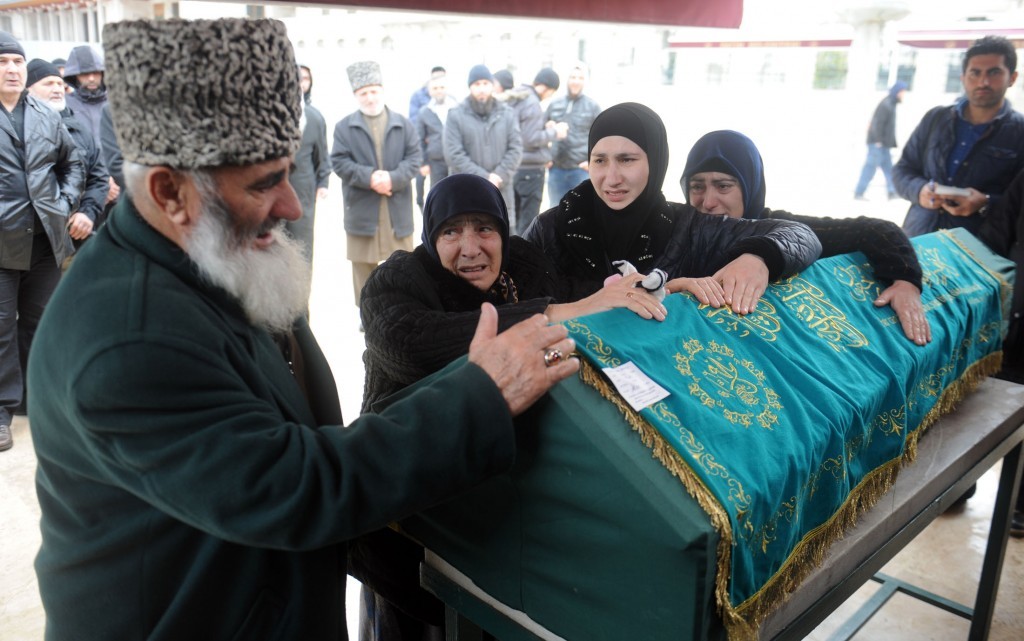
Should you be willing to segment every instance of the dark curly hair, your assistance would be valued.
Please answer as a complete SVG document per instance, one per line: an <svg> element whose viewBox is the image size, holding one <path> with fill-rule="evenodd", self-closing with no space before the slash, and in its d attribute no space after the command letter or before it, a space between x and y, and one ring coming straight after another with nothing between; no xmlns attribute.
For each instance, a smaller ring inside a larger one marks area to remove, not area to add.
<svg viewBox="0 0 1024 641"><path fill-rule="evenodd" d="M966 73L967 67L970 59L974 56L992 54L998 54L1003 56L1005 65L1011 74L1016 71L1017 57L1015 49L1012 43L1004 37L1000 36L985 36L975 41L971 46L964 54L962 62L962 72Z"/></svg>

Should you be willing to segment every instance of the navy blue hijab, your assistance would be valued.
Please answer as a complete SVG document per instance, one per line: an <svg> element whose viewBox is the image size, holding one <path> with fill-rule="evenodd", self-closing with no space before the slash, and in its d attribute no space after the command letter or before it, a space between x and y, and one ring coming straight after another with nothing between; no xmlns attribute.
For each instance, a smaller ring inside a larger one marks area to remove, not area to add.
<svg viewBox="0 0 1024 641"><path fill-rule="evenodd" d="M440 262L435 243L442 226L445 222L454 217L466 214L488 214L497 220L502 242L502 269L506 269L509 264L510 238L508 212L500 191L488 180L472 174L453 174L432 185L423 208L423 221L422 244L431 257Z"/></svg>
<svg viewBox="0 0 1024 641"><path fill-rule="evenodd" d="M756 146L748 137L738 132L729 130L721 130L707 133L695 143L689 154L680 183L687 202L689 203L689 180L696 174L706 172L716 172L731 175L739 181L742 190L744 207L743 218L750 219L759 219L764 213L766 188L762 158Z"/></svg>

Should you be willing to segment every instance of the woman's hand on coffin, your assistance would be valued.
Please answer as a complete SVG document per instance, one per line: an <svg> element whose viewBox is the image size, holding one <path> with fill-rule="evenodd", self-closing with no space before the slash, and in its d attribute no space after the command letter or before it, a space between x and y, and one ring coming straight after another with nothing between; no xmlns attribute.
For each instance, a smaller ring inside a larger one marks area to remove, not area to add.
<svg viewBox="0 0 1024 641"><path fill-rule="evenodd" d="M701 303L716 308L722 307L726 302L724 290L719 282L711 277L692 278L683 277L669 280L665 286L669 293L690 293Z"/></svg>
<svg viewBox="0 0 1024 641"><path fill-rule="evenodd" d="M553 323L610 310L616 308L628 308L642 318L662 321L666 318L667 310L655 296L638 285L646 276L635 271L625 276L614 275L606 279L604 287L593 294L576 302L550 305L545 311Z"/></svg>
<svg viewBox="0 0 1024 641"><path fill-rule="evenodd" d="M604 287L588 297L578 302L582 307L583 311L580 316L622 307L629 309L644 319L655 319L662 322L666 317L668 311L656 297L639 285L644 278L644 274L633 273L608 282Z"/></svg>
<svg viewBox="0 0 1024 641"><path fill-rule="evenodd" d="M916 286L906 280L896 280L878 296L874 303L878 308L889 304L896 313L901 323L905 336L918 345L925 345L932 340L931 330L921 300L921 292Z"/></svg>
<svg viewBox="0 0 1024 641"><path fill-rule="evenodd" d="M578 371L579 365L577 358L568 358L575 349L575 342L567 336L567 329L562 325L551 325L544 315L538 314L509 328L498 335L498 315L492 304L484 303L481 309L481 316L469 348L468 360L483 369L498 387L508 406L512 417L520 414L557 383ZM558 358L545 357L552 350L558 351Z"/></svg>
<svg viewBox="0 0 1024 641"><path fill-rule="evenodd" d="M770 271L762 258L753 254L742 254L713 275L714 279L721 283L725 296L726 303L730 305L734 313L745 315L753 311L758 301L766 290Z"/></svg>

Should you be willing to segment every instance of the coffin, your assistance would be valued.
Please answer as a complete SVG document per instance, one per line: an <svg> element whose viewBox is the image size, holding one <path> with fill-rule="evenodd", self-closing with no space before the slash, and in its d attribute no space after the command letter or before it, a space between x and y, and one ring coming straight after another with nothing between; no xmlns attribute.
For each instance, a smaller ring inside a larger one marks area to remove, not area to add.
<svg viewBox="0 0 1024 641"><path fill-rule="evenodd" d="M923 299L935 338L927 347L915 346L904 337L892 310L871 305L879 289L860 253L824 259L796 277L771 286L757 315L741 319L727 311L702 307L689 296L668 297L669 319L657 325L621 309L568 322L584 364L580 377L561 383L519 420L520 448L514 469L449 502L401 522L399 527L481 591L552 635L573 640L756 638L758 629L866 510L883 496L905 465L913 464L918 440L982 380L999 369L1003 320L1012 287L1012 267L965 232L955 230L914 239L926 275ZM668 396L631 408L625 383L613 384L606 370L632 363Z"/></svg>

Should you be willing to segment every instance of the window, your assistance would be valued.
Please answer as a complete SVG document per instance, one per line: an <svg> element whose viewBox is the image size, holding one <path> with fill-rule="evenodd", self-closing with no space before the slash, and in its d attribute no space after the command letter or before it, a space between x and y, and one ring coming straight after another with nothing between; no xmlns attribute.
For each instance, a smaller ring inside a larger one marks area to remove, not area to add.
<svg viewBox="0 0 1024 641"><path fill-rule="evenodd" d="M961 77L962 73L962 51L955 53L950 53L948 61L945 89L946 93L952 93L959 94L962 89Z"/></svg>
<svg viewBox="0 0 1024 641"><path fill-rule="evenodd" d="M838 51L824 51L817 54L813 84L813 89L844 89L848 68L847 53Z"/></svg>
<svg viewBox="0 0 1024 641"><path fill-rule="evenodd" d="M707 85L722 85L726 73L725 68L722 64L716 63L710 63L707 68Z"/></svg>
<svg viewBox="0 0 1024 641"><path fill-rule="evenodd" d="M677 56L677 52L673 51L669 51L665 65L662 70L662 84L670 85L674 84Z"/></svg>
<svg viewBox="0 0 1024 641"><path fill-rule="evenodd" d="M884 91L897 81L904 81L912 91L916 69L916 59L917 51L909 47L902 47L897 51L893 52L892 56L898 56L899 60L895 78L891 78L891 61L886 61L879 65L875 86L877 90Z"/></svg>

